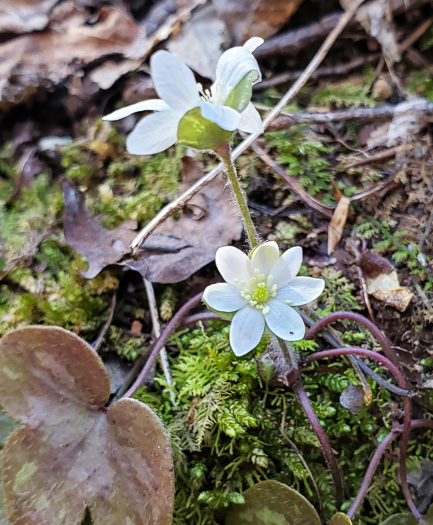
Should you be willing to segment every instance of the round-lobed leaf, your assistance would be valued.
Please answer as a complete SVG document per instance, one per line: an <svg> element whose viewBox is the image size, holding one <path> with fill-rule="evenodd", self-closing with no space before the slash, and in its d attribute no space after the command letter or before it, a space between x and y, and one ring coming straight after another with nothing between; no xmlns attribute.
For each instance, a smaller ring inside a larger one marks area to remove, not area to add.
<svg viewBox="0 0 433 525"><path fill-rule="evenodd" d="M305 497L295 490L277 481L270 480L258 483L243 493L245 500L245 504L232 505L228 511L226 516L225 525L316 525L322 525L319 516L314 508Z"/></svg>
<svg viewBox="0 0 433 525"><path fill-rule="evenodd" d="M420 522L409 512L396 514L386 519L381 525L433 525L433 505L431 505L428 510L427 513Z"/></svg>
<svg viewBox="0 0 433 525"><path fill-rule="evenodd" d="M347 515L340 512L339 512L332 517L329 523L329 525L352 525L352 521L350 519Z"/></svg>
<svg viewBox="0 0 433 525"><path fill-rule="evenodd" d="M18 525L81 525L86 508L90 509L94 525L170 525L172 521L173 501L173 469L170 446L161 421L146 405L134 399L121 399L108 408L105 407L110 391L109 378L99 357L89 345L76 336L62 329L46 327L30 327L17 330L4 337L0 344L0 402L9 413L26 424L12 433L5 447L3 461L3 480L6 510L9 520Z"/></svg>

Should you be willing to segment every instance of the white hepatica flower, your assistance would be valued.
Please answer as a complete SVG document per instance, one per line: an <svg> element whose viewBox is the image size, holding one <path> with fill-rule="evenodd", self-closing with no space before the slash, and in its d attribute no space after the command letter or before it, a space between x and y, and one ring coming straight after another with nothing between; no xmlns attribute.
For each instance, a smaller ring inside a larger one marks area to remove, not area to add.
<svg viewBox="0 0 433 525"><path fill-rule="evenodd" d="M294 247L280 255L277 243L272 241L262 244L254 250L251 258L241 251L229 246L220 248L216 254L216 265L226 283L213 284L207 287L203 296L205 303L212 309L218 312L235 312L231 323L230 336L230 344L235 355L242 356L257 346L260 341L266 327L279 338L288 341L300 340L304 337L305 327L302 318L293 307L306 304L317 298L324 290L324 280L308 277L296 277L302 262L302 248Z"/></svg>
<svg viewBox="0 0 433 525"><path fill-rule="evenodd" d="M218 62L215 82L209 91L203 92L196 82L192 70L177 57L166 51L158 51L150 59L151 74L156 91L160 98L143 101L120 109L104 117L104 120L114 121L142 111L155 111L151 115L145 116L137 125L127 138L127 149L131 154L146 155L161 152L179 141L197 149L212 149L230 141L233 133L236 129L250 133L263 132L263 126L260 115L250 102L253 84L261 81L260 69L252 53L264 40L258 37L253 37L242 46L232 48L223 53Z"/></svg>

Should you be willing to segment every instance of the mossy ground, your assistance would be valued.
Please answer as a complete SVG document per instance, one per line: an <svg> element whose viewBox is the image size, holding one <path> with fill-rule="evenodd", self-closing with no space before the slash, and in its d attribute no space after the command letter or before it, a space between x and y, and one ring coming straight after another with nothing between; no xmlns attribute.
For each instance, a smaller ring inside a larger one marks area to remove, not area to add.
<svg viewBox="0 0 433 525"><path fill-rule="evenodd" d="M234 356L228 345L228 326L221 321L178 331L168 344L176 401L175 408L163 375L158 371L151 386L140 388L136 397L150 405L163 419L171 438L176 470L175 525L210 525L223 523L224 510L232 502L242 502L242 491L261 479L278 479L303 493L328 519L335 510L331 479L315 436L293 394L267 383L260 373L257 358L266 348L266 339L255 352L242 359ZM122 357L134 361L146 348L151 329L144 288L137 275L108 269L92 280L85 280L79 272L87 267L85 261L65 242L62 231L63 202L59 173L48 170L36 176L31 188L21 188L19 194L11 198L18 176L16 161L9 158L7 145L0 155L0 275L0 335L21 325L51 324L72 330L90 342L96 339L108 317L111 298L117 292L118 304L103 350L114 350ZM124 221L134 219L143 225L175 194L180 185L180 159L184 151L180 147L150 158L125 156L123 138L97 123L90 139L74 143L62 149L58 163L62 173L86 191L86 204L107 228L114 228ZM339 404L340 393L350 384L359 381L345 358L307 367L302 372L305 387L336 452L345 477L349 495L354 496L377 444L401 417L400 406L390 393L369 380L374 399L355 416ZM320 316L339 309L365 312L354 270L337 258L324 266L325 222L293 199L283 184L264 169L254 153L248 152L239 160L239 171L252 202L272 209L294 206L284 217L255 217L265 238L277 238L282 249L294 243L302 243L310 261L301 272L325 277L327 284L324 294L315 306ZM344 148L337 149L333 139L321 129L299 125L288 131L271 132L264 137L273 156L315 197L329 205L336 202L331 180L347 196L381 178L380 168L343 172L340 165L352 153ZM428 295L432 279L428 264L433 253L428 240L421 251L414 224L404 228L404 199L394 197L407 193L411 178L417 176L416 166L381 205L372 210L366 202L353 205L358 219L350 219L346 234L367 243L385 255L392 256L408 284L419 284ZM377 524L394 512L407 510L398 481L397 443L381 463L356 524ZM315 102L339 107L350 99L350 105L374 105L376 101L363 86L347 87L315 93ZM419 303L397 321L398 331L389 335L397 342L406 329L413 335L404 341L408 345L432 327L427 307ZM156 287L162 320L168 320L187 295L192 281L169 287ZM410 443L408 467L419 467L422 459L432 459L431 434L418 434ZM374 347L374 340L365 330L346 322L337 326L345 343ZM338 132L359 149L359 126L349 124ZM326 344L320 339L294 344L301 356ZM413 88L428 95L431 85L422 77ZM388 321L382 305L373 303L386 331ZM137 320L144 326L142 334L131 333L132 321ZM419 359L428 357L427 346L420 344ZM212 271L205 268L200 277L208 282ZM424 417L433 403L426 395ZM425 378L431 372L426 361ZM301 459L306 461L314 482ZM413 202L421 209L423 201ZM393 161L386 168L396 169Z"/></svg>

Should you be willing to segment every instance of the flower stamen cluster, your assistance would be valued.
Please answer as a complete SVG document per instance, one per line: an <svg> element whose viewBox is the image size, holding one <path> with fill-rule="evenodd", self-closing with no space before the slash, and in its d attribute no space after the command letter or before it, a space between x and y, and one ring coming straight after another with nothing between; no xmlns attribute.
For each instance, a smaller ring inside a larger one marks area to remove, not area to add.
<svg viewBox="0 0 433 525"><path fill-rule="evenodd" d="M264 316L269 313L270 309L269 305L266 304L269 299L275 297L278 289L277 284L273 284L273 276L271 275L266 277L264 273L261 273L257 267L254 271L254 276L248 281L240 281L236 279L241 290L240 295L247 301L249 305L261 311Z"/></svg>

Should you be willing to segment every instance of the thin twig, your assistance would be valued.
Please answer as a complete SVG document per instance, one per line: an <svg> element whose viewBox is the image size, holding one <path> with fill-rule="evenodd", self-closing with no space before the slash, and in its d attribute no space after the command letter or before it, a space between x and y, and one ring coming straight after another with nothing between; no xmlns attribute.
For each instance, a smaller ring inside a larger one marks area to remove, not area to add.
<svg viewBox="0 0 433 525"><path fill-rule="evenodd" d="M116 293L114 293L112 297L110 306L109 315L106 322L103 327L98 337L92 346L95 352L99 352L101 346L104 340L106 334L112 322L116 305Z"/></svg>
<svg viewBox="0 0 433 525"><path fill-rule="evenodd" d="M296 96L299 91L306 83L325 57L338 37L346 26L364 0L355 0L344 14L339 18L338 22L333 28L307 67L274 108L269 113L264 120L264 128L266 129L269 125L290 101ZM221 162L218 166L205 175L186 191L177 198L162 209L138 234L131 243L131 247L134 253L149 235L173 213L183 208L185 204L205 186L211 182L223 169L223 165ZM233 160L243 153L261 134L257 133L251 135L240 143L237 148L233 151L232 156Z"/></svg>
<svg viewBox="0 0 433 525"><path fill-rule="evenodd" d="M161 349L165 344L166 341L174 331L186 313L200 302L202 297L202 291L190 299L176 312L163 331L160 337L156 340L151 349L148 359L132 385L122 397L128 398L134 394L142 384L146 376L151 369Z"/></svg>
<svg viewBox="0 0 433 525"><path fill-rule="evenodd" d="M153 286L151 282L145 278L143 278L144 283L149 305L149 309L151 317L152 326L155 338L158 339L161 335L161 330L156 299ZM173 382L168 359L167 351L164 345L160 351L159 356L161 367L163 371L165 379L170 389L170 396L173 406L176 407L176 401L175 394L173 390Z"/></svg>

